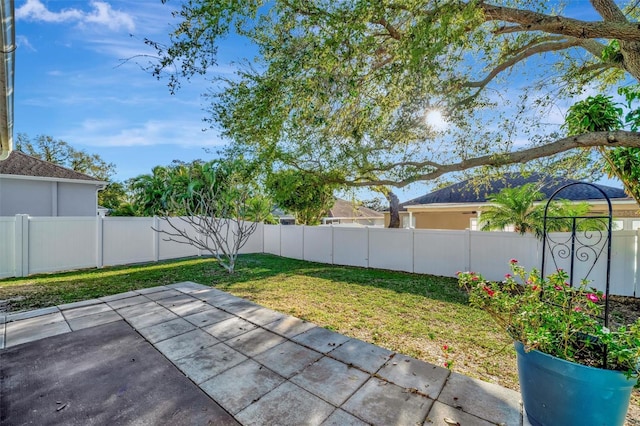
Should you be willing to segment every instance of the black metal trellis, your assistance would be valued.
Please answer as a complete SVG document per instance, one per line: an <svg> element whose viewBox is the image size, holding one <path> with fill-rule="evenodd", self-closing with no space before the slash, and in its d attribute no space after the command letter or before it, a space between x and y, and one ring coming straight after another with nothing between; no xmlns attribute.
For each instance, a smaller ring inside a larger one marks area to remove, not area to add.
<svg viewBox="0 0 640 426"><path fill-rule="evenodd" d="M577 263L587 266L587 272L578 282L584 279L588 279L606 249L606 268L604 312L602 319L605 327L609 327L609 303L612 231L612 207L610 199L604 191L594 184L583 182L574 182L561 187L552 194L545 207L544 213L541 276L545 277L545 267L549 257L553 263L554 271L558 270L562 262L569 263L569 285L574 288L574 277ZM560 199L562 193L569 188L578 185L586 186L598 192L607 203L608 215L568 216L549 216L549 210L550 206L554 199ZM562 221L561 224L569 228L571 232L568 236L564 233L551 236L550 234L556 227L551 225L555 221ZM606 348L603 348L603 366L606 366L607 356ZM599 226L590 227L588 223L599 223Z"/></svg>

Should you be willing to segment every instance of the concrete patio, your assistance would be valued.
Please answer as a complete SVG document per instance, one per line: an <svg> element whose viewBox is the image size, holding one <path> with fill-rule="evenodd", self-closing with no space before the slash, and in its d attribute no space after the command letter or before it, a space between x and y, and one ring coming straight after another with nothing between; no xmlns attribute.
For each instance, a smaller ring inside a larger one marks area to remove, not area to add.
<svg viewBox="0 0 640 426"><path fill-rule="evenodd" d="M143 363L160 363L155 354L198 392L202 390L211 398L211 406L197 408L180 418L166 419L167 424L207 424L199 420L203 411L213 415L213 423L237 422L247 425L300 425L304 424L341 425L377 424L382 425L527 425L526 415L524 421L518 392L461 375L443 368L354 339L263 307L213 288L190 282L183 282L48 308L0 316L0 357L17 360L20 356L14 352L31 344L51 342L65 334L85 336L102 333L125 333L129 330L146 345L154 346L153 354L140 355ZM64 409L54 406L43 423L54 424L56 415L82 409L82 401L68 401ZM132 412L122 423L151 424ZM166 381L179 382L179 377L168 379L170 372L163 371L164 383L148 383L151 387L166 386ZM3 387L11 383L12 368L3 371ZM17 415L10 404L2 419ZM37 353L46 363L50 348ZM93 416L88 408L84 418ZM147 392L141 386L136 392Z"/></svg>

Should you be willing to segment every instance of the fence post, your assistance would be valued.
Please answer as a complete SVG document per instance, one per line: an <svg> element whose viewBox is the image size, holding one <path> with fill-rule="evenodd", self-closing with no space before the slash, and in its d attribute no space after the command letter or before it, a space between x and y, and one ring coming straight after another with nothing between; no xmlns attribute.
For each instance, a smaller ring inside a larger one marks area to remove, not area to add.
<svg viewBox="0 0 640 426"><path fill-rule="evenodd" d="M415 228L413 228L411 229L412 235L411 254L412 267L411 270L412 273L415 273Z"/></svg>
<svg viewBox="0 0 640 426"><path fill-rule="evenodd" d="M96 268L103 268L103 245L104 247L103 240L104 235L103 232L103 220L104 218L97 214L96 218L97 222L96 223Z"/></svg>
<svg viewBox="0 0 640 426"><path fill-rule="evenodd" d="M28 253L29 253L28 247L29 241L29 226L28 215L24 214L17 214L15 217L14 257L14 275L17 277L24 277L28 275L29 271L28 265L29 265Z"/></svg>
<svg viewBox="0 0 640 426"><path fill-rule="evenodd" d="M155 215L153 218L153 223L151 231L152 231L153 256L155 262L159 261L159 257L160 241L159 233L153 229L159 230L159 218Z"/></svg>
<svg viewBox="0 0 640 426"><path fill-rule="evenodd" d="M302 252L301 254L302 260L306 260L305 255L305 233L306 225L302 225Z"/></svg>
<svg viewBox="0 0 640 426"><path fill-rule="evenodd" d="M465 241L464 258L465 266L464 270L469 271L471 270L471 265L472 261L471 256L471 232L468 228L464 231L465 233Z"/></svg>
<svg viewBox="0 0 640 426"><path fill-rule="evenodd" d="M334 253L334 243L335 245L334 238L334 227L332 223L331 226L331 263L332 265L335 264Z"/></svg>
<svg viewBox="0 0 640 426"><path fill-rule="evenodd" d="M366 227L367 231L367 250L366 267L369 268L370 266L370 235L369 228L368 226Z"/></svg>
<svg viewBox="0 0 640 426"><path fill-rule="evenodd" d="M634 286L633 297L640 297L640 229L636 229L636 234L635 243L636 241L635 254L636 265L635 269Z"/></svg>

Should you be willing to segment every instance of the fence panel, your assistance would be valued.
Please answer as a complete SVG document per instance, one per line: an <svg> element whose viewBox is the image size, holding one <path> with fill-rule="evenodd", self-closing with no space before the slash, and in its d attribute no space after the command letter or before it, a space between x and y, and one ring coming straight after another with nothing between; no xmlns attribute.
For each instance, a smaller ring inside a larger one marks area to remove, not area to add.
<svg viewBox="0 0 640 426"><path fill-rule="evenodd" d="M197 248L187 243L181 243L173 241L169 241L169 236L159 232L158 255L158 260L164 260L171 259L194 256L198 256L200 253ZM192 225L178 217L167 218L170 223L163 219L158 221L159 231L177 232L171 228L170 222L172 224L181 230L185 230L190 237L197 238L197 234ZM180 241L180 239L176 237L176 239Z"/></svg>
<svg viewBox="0 0 640 426"><path fill-rule="evenodd" d="M263 229L264 225L262 223L258 223L256 228L254 232L250 235L247 241L243 247L238 252L242 254L257 253L262 253L264 249L263 247L264 243L264 233Z"/></svg>
<svg viewBox="0 0 640 426"><path fill-rule="evenodd" d="M281 252L280 247L281 247L280 236L281 225L264 225L264 252L280 256Z"/></svg>
<svg viewBox="0 0 640 426"><path fill-rule="evenodd" d="M28 246L28 273L52 272L85 268L96 266L96 255L97 245L96 240L97 232L96 228L98 219L93 217L29 217Z"/></svg>
<svg viewBox="0 0 640 426"><path fill-rule="evenodd" d="M454 277L457 271L462 271L468 269L469 256L468 241L468 231L426 230L414 230L414 272L419 273Z"/></svg>
<svg viewBox="0 0 640 426"><path fill-rule="evenodd" d="M288 225L281 228L280 240L281 244L281 256L291 258L303 260L304 256L303 252L304 250L304 231L305 227L303 226Z"/></svg>
<svg viewBox="0 0 640 426"><path fill-rule="evenodd" d="M637 257L640 253L637 252L639 235L640 231L617 231L613 233L612 240L611 272L610 281L610 294L625 296L640 296L637 292L638 286L637 269Z"/></svg>
<svg viewBox="0 0 640 426"><path fill-rule="evenodd" d="M469 251L470 255L470 270L480 273L487 279L499 281L504 279L505 274L510 272L509 259L517 259L520 265L529 270L534 267L540 269L540 264L537 253L540 242L533 235L523 235L507 232L492 232L470 231Z"/></svg>
<svg viewBox="0 0 640 426"><path fill-rule="evenodd" d="M413 239L414 231L406 229L397 229L369 228L369 261L368 266L372 268L386 269L400 271L413 272Z"/></svg>
<svg viewBox="0 0 640 426"><path fill-rule="evenodd" d="M155 219L149 217L109 217L103 219L103 266L145 262L155 260L155 240L154 236L155 232L152 228Z"/></svg>
<svg viewBox="0 0 640 426"><path fill-rule="evenodd" d="M0 278L11 277L15 275L15 231L16 221L14 217L0 217Z"/></svg>
<svg viewBox="0 0 640 426"><path fill-rule="evenodd" d="M304 227L304 260L322 263L331 264L333 263L333 255L332 251L333 247L333 227L329 226L319 226L317 227Z"/></svg>
<svg viewBox="0 0 640 426"><path fill-rule="evenodd" d="M334 264L365 267L368 267L368 242L369 228L362 228L334 227L333 242L333 256Z"/></svg>

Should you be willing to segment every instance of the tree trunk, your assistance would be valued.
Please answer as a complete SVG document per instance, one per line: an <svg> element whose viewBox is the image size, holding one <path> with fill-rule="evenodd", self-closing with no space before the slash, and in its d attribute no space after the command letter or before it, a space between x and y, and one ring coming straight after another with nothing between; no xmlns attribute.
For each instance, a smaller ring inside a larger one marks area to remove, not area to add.
<svg viewBox="0 0 640 426"><path fill-rule="evenodd" d="M400 228L399 205L399 200L397 196L390 190L384 194L389 202L390 221L388 227L391 228Z"/></svg>

